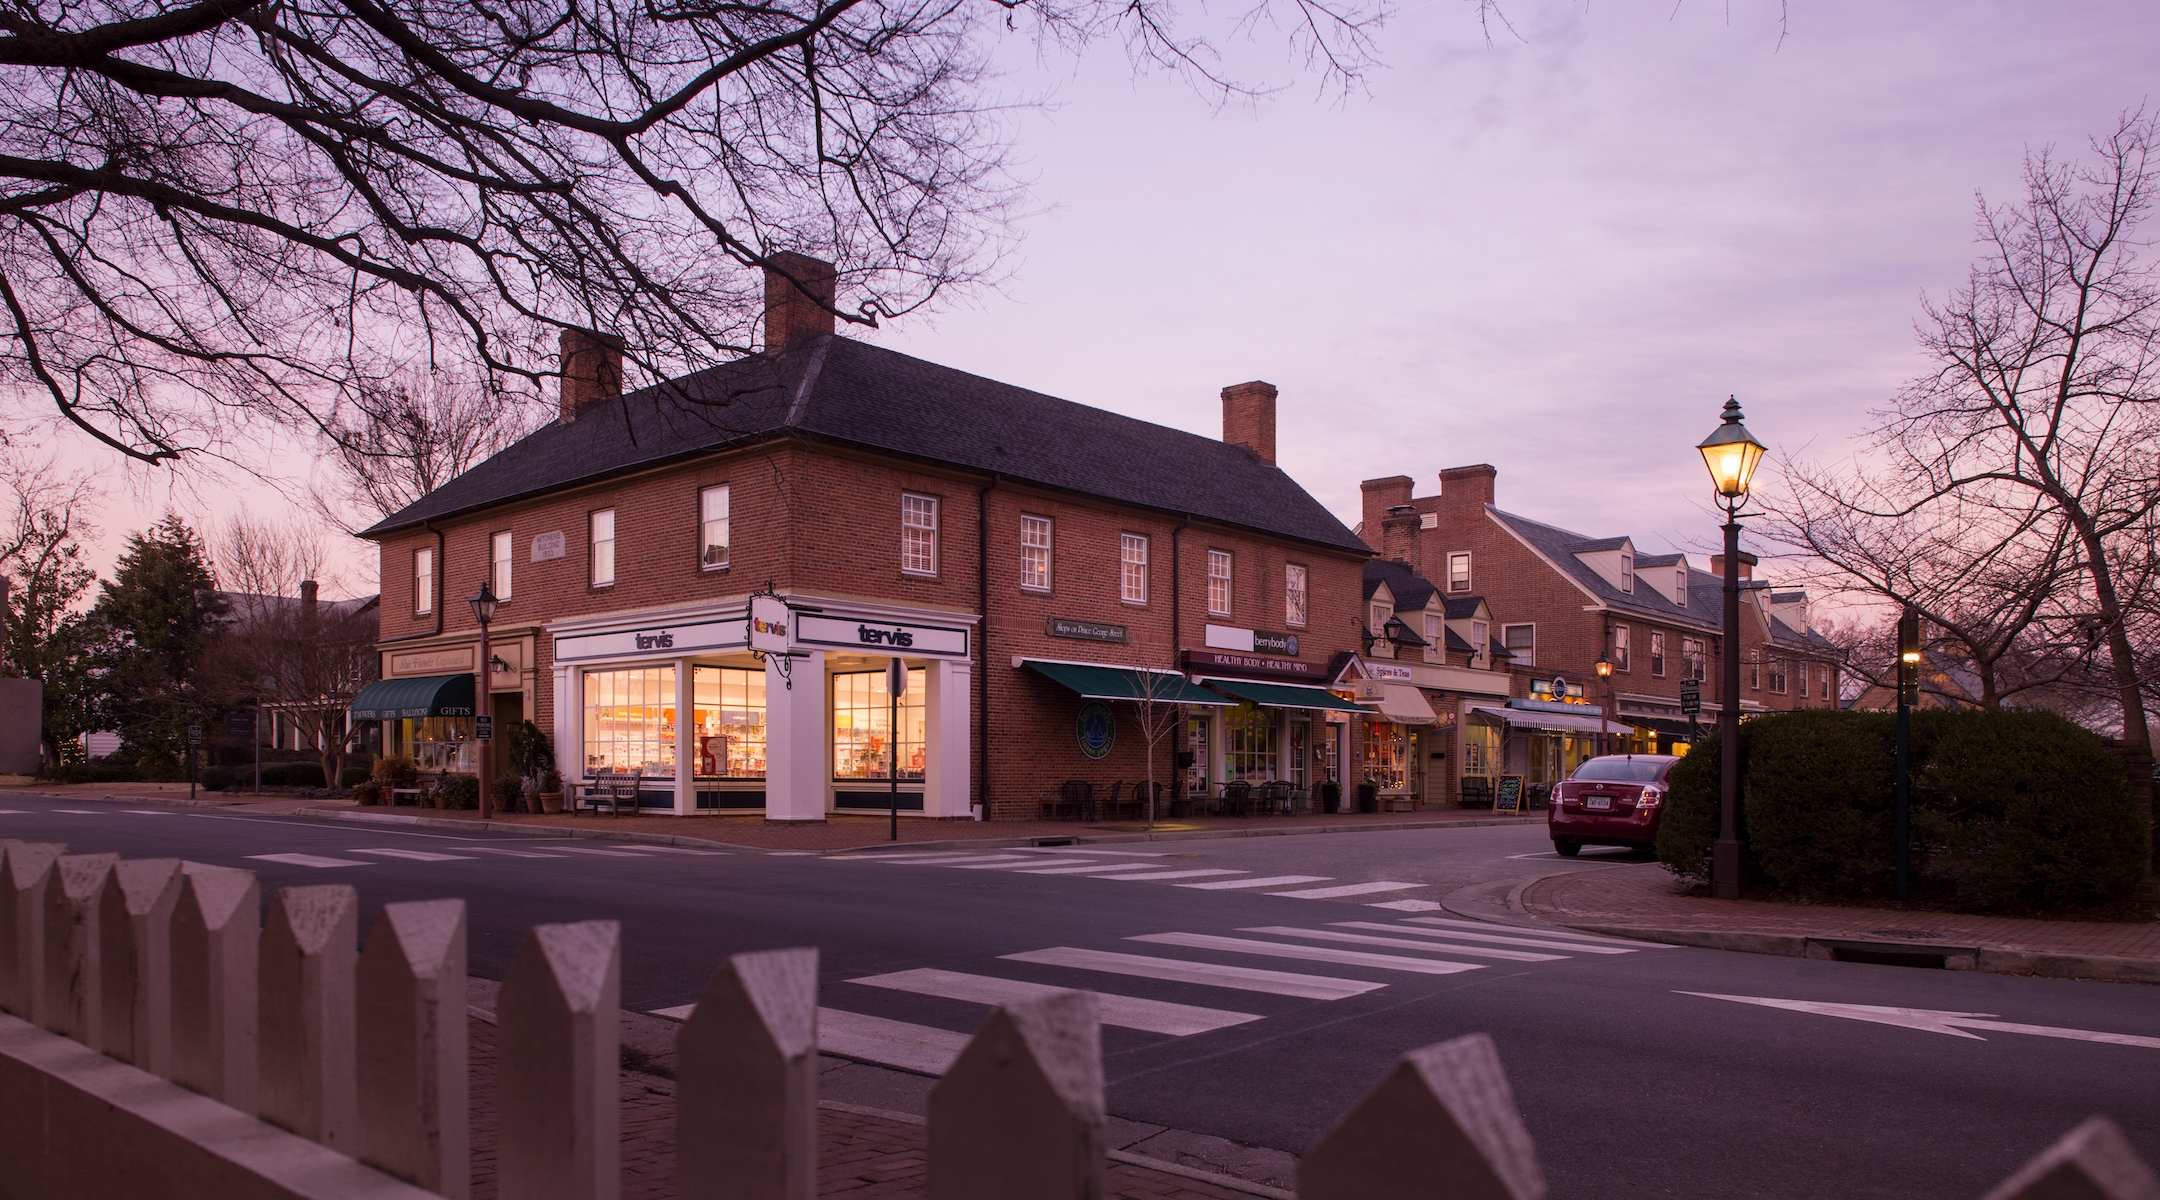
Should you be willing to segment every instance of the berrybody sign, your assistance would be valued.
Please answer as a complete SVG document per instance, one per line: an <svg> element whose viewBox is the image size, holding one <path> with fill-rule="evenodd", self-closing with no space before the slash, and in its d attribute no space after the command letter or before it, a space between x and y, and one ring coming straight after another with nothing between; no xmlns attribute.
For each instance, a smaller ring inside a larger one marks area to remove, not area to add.
<svg viewBox="0 0 2160 1200"><path fill-rule="evenodd" d="M824 649L847 650L908 657L967 657L969 650L966 628L894 623L841 617L797 611L793 616L795 645Z"/></svg>

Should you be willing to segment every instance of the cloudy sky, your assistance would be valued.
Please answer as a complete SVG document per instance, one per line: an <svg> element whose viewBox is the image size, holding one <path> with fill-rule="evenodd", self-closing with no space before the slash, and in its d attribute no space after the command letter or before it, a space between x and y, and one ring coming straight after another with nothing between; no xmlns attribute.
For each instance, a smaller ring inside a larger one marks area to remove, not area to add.
<svg viewBox="0 0 2160 1200"><path fill-rule="evenodd" d="M1383 63L1359 94L1337 102L1296 86L1256 105L1216 110L1173 81L1133 78L1115 52L1015 84L1053 95L1056 106L1017 123L1036 204L1005 286L873 336L912 355L1211 436L1220 434L1220 386L1257 377L1280 387L1280 464L1347 522L1356 522L1360 479L1408 473L1425 495L1442 466L1494 463L1502 508L1598 536L1630 533L1645 550L1702 549L1716 533L1695 442L1710 431L1727 394L1739 395L1755 433L1774 447L1821 458L1843 454L1871 408L1921 367L1911 335L1921 296L1954 286L1972 260L1975 195L2015 200L2022 155L2049 144L2071 152L2148 98L2160 11L2150 0L2083 4L1795 1L1782 29L1777 0L1504 1L1515 31L1485 42L1466 0L1406 0L1377 38ZM140 480L108 505L104 554L170 502L192 516L270 496ZM372 549L360 545L343 566L345 590L372 590ZM275 469L303 475L306 462L281 451Z"/></svg>

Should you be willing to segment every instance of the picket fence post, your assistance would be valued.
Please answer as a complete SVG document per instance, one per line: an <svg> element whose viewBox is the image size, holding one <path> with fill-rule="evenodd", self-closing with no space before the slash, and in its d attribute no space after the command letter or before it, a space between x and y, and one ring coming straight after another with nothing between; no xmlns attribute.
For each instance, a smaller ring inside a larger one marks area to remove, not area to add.
<svg viewBox="0 0 2160 1200"><path fill-rule="evenodd" d="M2115 1123L2097 1115L2080 1124L1994 1190L1984 1200L2160 1200L2160 1181L2141 1159Z"/></svg>
<svg viewBox="0 0 2160 1200"><path fill-rule="evenodd" d="M99 911L99 949L101 1016L93 1049L162 1077L171 1077L171 991L170 968L171 926L183 885L180 859L121 860L108 876Z"/></svg>
<svg viewBox="0 0 2160 1200"><path fill-rule="evenodd" d="M997 1008L930 1092L928 1123L928 1200L1097 1200L1107 1194L1105 1115L1098 1009L1092 993L1072 991L1011 1003Z"/></svg>
<svg viewBox="0 0 2160 1200"><path fill-rule="evenodd" d="M90 1045L101 1022L98 911L117 854L64 855L55 860L53 880L46 889L43 939L45 999L41 1024L51 1032Z"/></svg>
<svg viewBox="0 0 2160 1200"><path fill-rule="evenodd" d="M358 893L350 884L284 887L275 894L263 931L258 966L258 1106L264 1119L321 1145L351 1153L355 1148L354 976L357 959Z"/></svg>
<svg viewBox="0 0 2160 1200"><path fill-rule="evenodd" d="M254 872L189 863L183 865L183 886L174 917L171 937L172 1081L252 1116L257 1112L257 975L261 922L259 885Z"/></svg>
<svg viewBox="0 0 2160 1200"><path fill-rule="evenodd" d="M620 924L614 920L535 926L514 960L498 996L497 1063L500 1195L524 1200L616 1200L620 1193Z"/></svg>
<svg viewBox="0 0 2160 1200"><path fill-rule="evenodd" d="M718 972L677 1034L675 1063L677 1114L678 1195L687 1200L814 1200L817 1187L817 950L810 948L733 955Z"/></svg>
<svg viewBox="0 0 2160 1200"><path fill-rule="evenodd" d="M466 905L461 899L386 904L359 958L356 975L358 1157L370 1165L453 1200L466 1200L470 1191L470 1151Z"/></svg>
<svg viewBox="0 0 2160 1200"><path fill-rule="evenodd" d="M53 878L56 860L66 852L64 843L34 843L11 840L4 843L6 861L0 865L0 940L0 966L0 1007L32 1024L42 1024L44 955L45 897Z"/></svg>
<svg viewBox="0 0 2160 1200"><path fill-rule="evenodd" d="M1518 1112L1494 1043L1488 1035L1475 1034L1408 1052L1359 1103L1341 1117L1298 1164L1299 1200L1406 1200L1443 1194L1465 1200L1540 1200L1548 1194L1530 1136Z"/></svg>

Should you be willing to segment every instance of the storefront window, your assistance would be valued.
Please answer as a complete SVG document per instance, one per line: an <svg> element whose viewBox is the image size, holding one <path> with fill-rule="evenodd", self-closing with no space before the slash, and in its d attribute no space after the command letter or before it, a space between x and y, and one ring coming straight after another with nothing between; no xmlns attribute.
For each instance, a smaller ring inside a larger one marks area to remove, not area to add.
<svg viewBox="0 0 2160 1200"><path fill-rule="evenodd" d="M1500 748L1501 730L1495 725L1476 723L1465 726L1462 732L1464 774L1488 777L1496 775Z"/></svg>
<svg viewBox="0 0 2160 1200"><path fill-rule="evenodd" d="M693 668L693 769L696 778L762 779L766 772L766 711L765 678L763 670L698 666Z"/></svg>
<svg viewBox="0 0 2160 1200"><path fill-rule="evenodd" d="M474 740L474 720L469 717L431 717L401 720L394 735L397 751L410 755L419 770L433 772L448 771L474 774L478 769L477 744Z"/></svg>
<svg viewBox="0 0 2160 1200"><path fill-rule="evenodd" d="M1185 796L1204 796L1208 792L1211 747L1210 734L1211 718L1206 714L1188 715L1186 722L1186 750L1191 754L1185 774Z"/></svg>
<svg viewBox="0 0 2160 1200"><path fill-rule="evenodd" d="M589 773L604 771L642 771L646 779L674 779L676 764L675 668L671 667L589 672L584 677L585 770Z"/></svg>
<svg viewBox="0 0 2160 1200"><path fill-rule="evenodd" d="M1410 739L1408 726L1374 720L1367 720L1362 723L1360 764L1363 780L1379 785L1380 790L1404 790L1407 786L1407 767Z"/></svg>
<svg viewBox="0 0 2160 1200"><path fill-rule="evenodd" d="M888 779L892 736L891 711L884 671L840 673L833 676L834 778L840 780ZM898 701L899 735L899 779L920 781L924 776L927 671L910 670L907 688Z"/></svg>
<svg viewBox="0 0 2160 1200"><path fill-rule="evenodd" d="M1309 787L1308 758L1308 746L1311 728L1308 722L1300 720L1291 722L1289 729L1289 766L1287 778L1294 788L1303 789Z"/></svg>
<svg viewBox="0 0 2160 1200"><path fill-rule="evenodd" d="M1321 782L1340 782L1339 746L1343 730L1347 728L1347 722L1331 720L1318 726L1315 752L1315 765Z"/></svg>
<svg viewBox="0 0 2160 1200"><path fill-rule="evenodd" d="M1271 782L1279 778L1279 713L1247 702L1225 712L1225 781Z"/></svg>

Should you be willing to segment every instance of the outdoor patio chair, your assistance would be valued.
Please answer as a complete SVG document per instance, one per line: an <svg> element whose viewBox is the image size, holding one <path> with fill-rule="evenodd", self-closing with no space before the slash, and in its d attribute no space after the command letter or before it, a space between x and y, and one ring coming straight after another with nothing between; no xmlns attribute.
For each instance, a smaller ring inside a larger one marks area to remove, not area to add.
<svg viewBox="0 0 2160 1200"><path fill-rule="evenodd" d="M1250 815L1253 802L1253 786L1249 781L1235 780L1224 785L1220 811L1225 815L1232 815L1243 817Z"/></svg>
<svg viewBox="0 0 2160 1200"><path fill-rule="evenodd" d="M1150 784L1142 779L1133 782L1131 796L1129 802L1133 820L1145 820L1148 816L1148 801L1150 797ZM1160 817L1169 815L1162 804L1163 785L1155 782L1152 786L1152 794L1156 801L1155 816Z"/></svg>
<svg viewBox="0 0 2160 1200"><path fill-rule="evenodd" d="M1093 784L1084 780L1068 780L1061 785L1060 796L1055 805L1054 818L1064 820L1079 820L1092 807L1093 795Z"/></svg>
<svg viewBox="0 0 2160 1200"><path fill-rule="evenodd" d="M1290 789L1288 782L1278 780L1265 783L1257 791L1257 809L1264 815L1287 814Z"/></svg>

